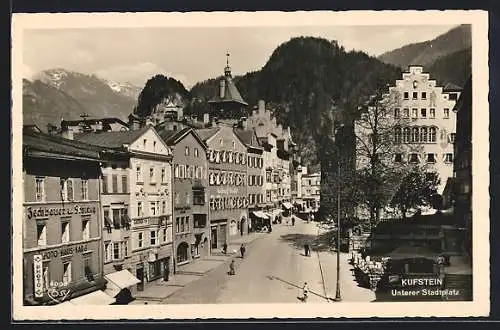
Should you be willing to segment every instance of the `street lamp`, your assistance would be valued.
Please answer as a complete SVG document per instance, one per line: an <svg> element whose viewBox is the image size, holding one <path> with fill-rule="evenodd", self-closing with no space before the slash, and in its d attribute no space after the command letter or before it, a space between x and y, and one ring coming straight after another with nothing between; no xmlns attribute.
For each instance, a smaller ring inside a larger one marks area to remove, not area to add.
<svg viewBox="0 0 500 330"><path fill-rule="evenodd" d="M342 301L341 295L340 284L340 251L341 229L341 224L340 199L341 195L340 178L340 151L337 154L337 173L338 177L337 184L337 264L336 270L337 274L336 287L336 295L333 301ZM337 152L339 149L337 146Z"/></svg>

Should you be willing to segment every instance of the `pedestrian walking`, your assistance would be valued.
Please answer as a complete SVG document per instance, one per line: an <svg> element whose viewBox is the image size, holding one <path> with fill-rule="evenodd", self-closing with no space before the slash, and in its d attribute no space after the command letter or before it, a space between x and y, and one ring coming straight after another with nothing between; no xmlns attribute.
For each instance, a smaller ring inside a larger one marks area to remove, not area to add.
<svg viewBox="0 0 500 330"><path fill-rule="evenodd" d="M224 243L223 246L223 253L226 254L227 254L227 247L228 249L227 243Z"/></svg>
<svg viewBox="0 0 500 330"><path fill-rule="evenodd" d="M293 215L292 215L291 219L292 217L292 226L296 225L295 224L295 219Z"/></svg>
<svg viewBox="0 0 500 330"><path fill-rule="evenodd" d="M230 275L235 275L235 264L234 259L233 259L230 264L229 276Z"/></svg>
<svg viewBox="0 0 500 330"><path fill-rule="evenodd" d="M304 253L306 257L308 254L308 248L307 244L304 244Z"/></svg>
<svg viewBox="0 0 500 330"><path fill-rule="evenodd" d="M243 257L244 259L244 256L246 249L244 245L245 244L241 244L240 251L242 259Z"/></svg>
<svg viewBox="0 0 500 330"><path fill-rule="evenodd" d="M303 289L302 287L303 295L303 302L307 302L308 294L308 286L307 282L304 282Z"/></svg>

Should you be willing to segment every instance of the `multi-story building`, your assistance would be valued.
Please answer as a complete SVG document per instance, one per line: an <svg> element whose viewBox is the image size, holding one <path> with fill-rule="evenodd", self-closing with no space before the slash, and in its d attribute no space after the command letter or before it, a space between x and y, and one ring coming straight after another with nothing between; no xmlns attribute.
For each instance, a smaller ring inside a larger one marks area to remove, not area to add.
<svg viewBox="0 0 500 330"><path fill-rule="evenodd" d="M211 249L219 249L233 238L248 233L248 214L247 209L248 205L247 182L247 147L235 133L233 127L220 125L216 127L197 130L197 133L208 147L207 153L208 157L208 173L209 185L208 190L210 198L209 205L210 233Z"/></svg>
<svg viewBox="0 0 500 330"><path fill-rule="evenodd" d="M101 213L99 186L100 176L99 156L101 149L84 143L73 141L42 133L33 129L29 130L25 129L23 133L23 175L24 189L23 246L24 302L29 305L48 305L57 303L58 299L51 298L63 294L61 290L69 290L69 295L63 300L78 304L78 300L73 299L84 295L91 296L93 304L109 304L115 301L102 292L107 282L103 277L102 258Z"/></svg>
<svg viewBox="0 0 500 330"><path fill-rule="evenodd" d="M455 157L454 166L454 213L459 225L467 229L463 246L463 251L471 256L472 246L472 78L469 78L459 99L453 111L456 113L457 119L456 137L454 148Z"/></svg>
<svg viewBox="0 0 500 330"><path fill-rule="evenodd" d="M61 120L61 131L66 134L77 134L86 132L121 131L128 130L128 124L118 118L109 117L103 118L90 118L86 115L82 115L82 118L78 120Z"/></svg>
<svg viewBox="0 0 500 330"><path fill-rule="evenodd" d="M113 271L105 276L118 287L115 291L129 289L132 293L143 290L146 283L158 280L167 280L173 266L172 249L172 179L171 168L172 154L171 150L151 126L146 126L137 130L78 134L73 138L87 143L116 150L126 151L129 158L125 161L117 162L113 161L104 163L102 186L104 223L103 229L104 251L104 263L106 271ZM128 273L132 274L139 280L136 286L130 287L131 279ZM114 274L123 270L128 272Z"/></svg>
<svg viewBox="0 0 500 330"><path fill-rule="evenodd" d="M300 203L302 211L307 212L317 212L319 208L320 202L321 180L321 172L311 173L307 173L307 168L302 166L301 185L301 201Z"/></svg>
<svg viewBox="0 0 500 330"><path fill-rule="evenodd" d="M264 182L265 173L263 155L264 149L260 146L254 129L248 129L243 121L235 131L238 137L244 142L247 147L247 176L248 180L247 184L247 188L249 207L248 205L249 218L248 231L254 231L260 229L267 223L266 220L269 220L269 216L264 213L265 208L264 199L265 195Z"/></svg>
<svg viewBox="0 0 500 330"><path fill-rule="evenodd" d="M437 86L436 81L431 79L430 74L425 72L422 66L410 66L408 71L403 73L402 79L396 81L395 86L389 87L389 93L384 97L391 98L388 102L391 106L390 116L396 120L402 118L407 119L405 127L394 127L394 142L405 145L407 152L397 152L394 156L394 162L413 164L426 164L430 169L434 170L439 174L440 182L438 193L442 194L448 178L453 176L453 144L455 139L456 115L452 110L460 94L460 88L451 84L444 87Z"/></svg>
<svg viewBox="0 0 500 330"><path fill-rule="evenodd" d="M289 209L292 207L291 200L291 176L295 170L292 165L292 157L295 145L291 136L290 127L283 129L282 125L277 123L270 110L266 108L265 102L261 100L257 104L257 109L253 110L247 121L247 127L254 129L259 140L264 149L264 167L266 172L264 185L266 190L265 201L272 204L275 211L272 212L274 221L280 212L281 214L281 208Z"/></svg>
<svg viewBox="0 0 500 330"><path fill-rule="evenodd" d="M173 152L173 190L174 244L175 266L187 263L194 259L210 255L210 228L208 220L208 204L207 199L208 175L207 146L192 128L185 128L177 131L161 130L160 135Z"/></svg>

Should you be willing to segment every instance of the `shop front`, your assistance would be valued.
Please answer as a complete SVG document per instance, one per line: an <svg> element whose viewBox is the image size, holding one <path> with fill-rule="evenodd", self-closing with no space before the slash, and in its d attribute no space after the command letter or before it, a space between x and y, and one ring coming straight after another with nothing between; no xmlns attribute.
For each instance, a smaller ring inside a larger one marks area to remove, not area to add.
<svg viewBox="0 0 500 330"><path fill-rule="evenodd" d="M224 244L228 243L228 219L218 219L216 220L211 220L210 230L211 240L211 249L214 250L222 249Z"/></svg>

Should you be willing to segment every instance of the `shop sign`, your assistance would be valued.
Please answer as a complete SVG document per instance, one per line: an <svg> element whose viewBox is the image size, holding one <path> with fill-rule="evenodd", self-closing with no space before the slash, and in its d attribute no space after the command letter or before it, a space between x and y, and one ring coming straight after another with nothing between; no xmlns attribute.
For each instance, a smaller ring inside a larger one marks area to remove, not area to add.
<svg viewBox="0 0 500 330"><path fill-rule="evenodd" d="M87 245L85 244L83 245L78 245L66 247L59 249L47 251L43 253L43 259L46 260L60 257L69 256L77 253L81 253L87 251Z"/></svg>
<svg viewBox="0 0 500 330"><path fill-rule="evenodd" d="M238 189L236 188L218 188L217 190L217 194L227 195L232 194L238 194Z"/></svg>
<svg viewBox="0 0 500 330"><path fill-rule="evenodd" d="M33 256L34 278L35 297L40 298L38 297L43 297L44 292L43 287L44 289L43 267L43 260L42 255L38 254Z"/></svg>
<svg viewBox="0 0 500 330"><path fill-rule="evenodd" d="M40 217L57 216L61 216L85 214L96 214L96 210L97 210L95 206L86 206L76 205L73 207L50 208L44 207L35 208L29 207L27 209L27 217L28 219Z"/></svg>

